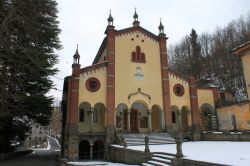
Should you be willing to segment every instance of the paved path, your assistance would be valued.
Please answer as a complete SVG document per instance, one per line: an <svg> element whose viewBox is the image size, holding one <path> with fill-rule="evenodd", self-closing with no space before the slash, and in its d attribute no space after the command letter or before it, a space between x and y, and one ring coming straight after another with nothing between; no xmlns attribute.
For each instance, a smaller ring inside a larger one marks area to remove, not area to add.
<svg viewBox="0 0 250 166"><path fill-rule="evenodd" d="M48 137L51 147L50 149L46 150L45 149L35 150L30 154L14 158L8 160L0 161L0 166L58 166L58 161L57 161L59 153L60 153L60 147L54 138Z"/></svg>

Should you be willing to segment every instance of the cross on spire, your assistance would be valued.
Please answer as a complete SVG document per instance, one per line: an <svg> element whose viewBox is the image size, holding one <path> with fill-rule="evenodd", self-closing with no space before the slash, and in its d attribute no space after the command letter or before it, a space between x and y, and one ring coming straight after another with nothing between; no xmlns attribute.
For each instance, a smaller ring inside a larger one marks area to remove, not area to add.
<svg viewBox="0 0 250 166"><path fill-rule="evenodd" d="M109 13L110 11L109 16L107 20L108 20L108 25L109 25L113 26L113 22L114 20L111 14L111 10L110 8Z"/></svg>

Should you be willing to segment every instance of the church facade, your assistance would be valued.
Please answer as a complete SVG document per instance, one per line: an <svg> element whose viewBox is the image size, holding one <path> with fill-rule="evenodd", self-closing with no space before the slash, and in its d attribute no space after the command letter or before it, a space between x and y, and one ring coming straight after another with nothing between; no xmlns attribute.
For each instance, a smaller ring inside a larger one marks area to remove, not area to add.
<svg viewBox="0 0 250 166"><path fill-rule="evenodd" d="M194 140L199 140L199 134L201 130L216 130L217 126L214 106L219 97L217 90L214 88L197 88L194 77L185 77L171 70L168 66L167 43L167 38L164 32L164 27L160 21L158 36L152 33L140 26L137 13L135 11L133 26L125 29L116 30L113 24L113 19L110 13L108 20L108 24L105 32L106 36L103 41L96 55L92 65L82 68L79 63L80 55L77 48L75 55L73 57L72 74L64 79L63 102L63 133L62 156L71 160L82 159L93 159L108 158L108 146L115 142L116 135L120 133L150 133L167 132L173 135L180 132L185 136L189 136Z"/></svg>

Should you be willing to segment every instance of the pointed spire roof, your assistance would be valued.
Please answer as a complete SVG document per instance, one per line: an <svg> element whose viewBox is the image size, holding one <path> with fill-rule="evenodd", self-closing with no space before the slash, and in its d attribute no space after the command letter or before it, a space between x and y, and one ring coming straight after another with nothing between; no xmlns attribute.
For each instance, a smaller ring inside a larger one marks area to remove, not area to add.
<svg viewBox="0 0 250 166"><path fill-rule="evenodd" d="M80 56L78 50L78 45L77 43L77 48L75 53L73 57L76 58L80 58Z"/></svg>
<svg viewBox="0 0 250 166"><path fill-rule="evenodd" d="M139 26L140 22L138 20L138 15L135 7L135 12L133 16L134 20L133 22L133 26Z"/></svg>
<svg viewBox="0 0 250 166"><path fill-rule="evenodd" d="M113 22L114 20L111 14L111 9L110 12L109 16L107 20L108 20L108 24L111 25L113 25Z"/></svg>
<svg viewBox="0 0 250 166"><path fill-rule="evenodd" d="M138 15L136 11L136 7L135 9L135 12L133 17L135 21L136 19L138 22Z"/></svg>
<svg viewBox="0 0 250 166"><path fill-rule="evenodd" d="M160 20L160 25L158 26L159 32L159 34L164 34L164 27L161 21L161 17Z"/></svg>

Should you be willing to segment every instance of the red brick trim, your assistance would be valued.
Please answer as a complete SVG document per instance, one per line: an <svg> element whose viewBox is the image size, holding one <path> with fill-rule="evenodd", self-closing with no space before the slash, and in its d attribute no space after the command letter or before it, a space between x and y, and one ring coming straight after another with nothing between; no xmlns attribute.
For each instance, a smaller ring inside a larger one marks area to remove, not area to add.
<svg viewBox="0 0 250 166"><path fill-rule="evenodd" d="M107 103L106 108L107 106L106 119L106 123L107 127L111 127L111 128L115 126L114 121L115 100L115 41L116 31L107 29L106 33L107 37L107 62L108 60L107 67L107 96L106 101Z"/></svg>
<svg viewBox="0 0 250 166"><path fill-rule="evenodd" d="M160 55L161 69L162 87L162 93L163 105L163 109L165 117L165 121L166 129L168 129L168 127L172 125L171 111L170 108L171 103L170 102L170 88L169 79L168 66L167 53L166 42L167 38L164 36L159 36L159 43Z"/></svg>
<svg viewBox="0 0 250 166"><path fill-rule="evenodd" d="M135 51L134 50L131 54L131 61L133 62L142 63L146 63L146 60L145 53L141 52L141 47L140 46L136 46Z"/></svg>
<svg viewBox="0 0 250 166"><path fill-rule="evenodd" d="M173 88L173 90L175 94L175 95L180 97L184 95L185 91L184 87L180 84L175 84Z"/></svg>
<svg viewBox="0 0 250 166"><path fill-rule="evenodd" d="M93 71L97 69L99 69L103 67L107 66L108 62L106 61L104 62L103 62L89 66L88 66L84 68L80 69L80 73L84 73L89 71Z"/></svg>
<svg viewBox="0 0 250 166"><path fill-rule="evenodd" d="M192 121L192 125L197 127L200 126L200 113L198 103L197 89L195 79L194 77L190 77L189 80L189 85L190 97L191 113Z"/></svg>
<svg viewBox="0 0 250 166"><path fill-rule="evenodd" d="M95 92L99 90L101 85L99 80L97 78L91 77L87 79L85 83L86 88L91 92ZM90 84L93 80L96 84L96 88L92 88L90 85Z"/></svg>
<svg viewBox="0 0 250 166"><path fill-rule="evenodd" d="M135 26L137 27L132 27L124 29L117 31L117 35L121 35L126 34L132 32L136 32L138 31L143 33L152 39L153 39L157 41L159 40L158 36L157 36L154 34L143 28L139 26Z"/></svg>

